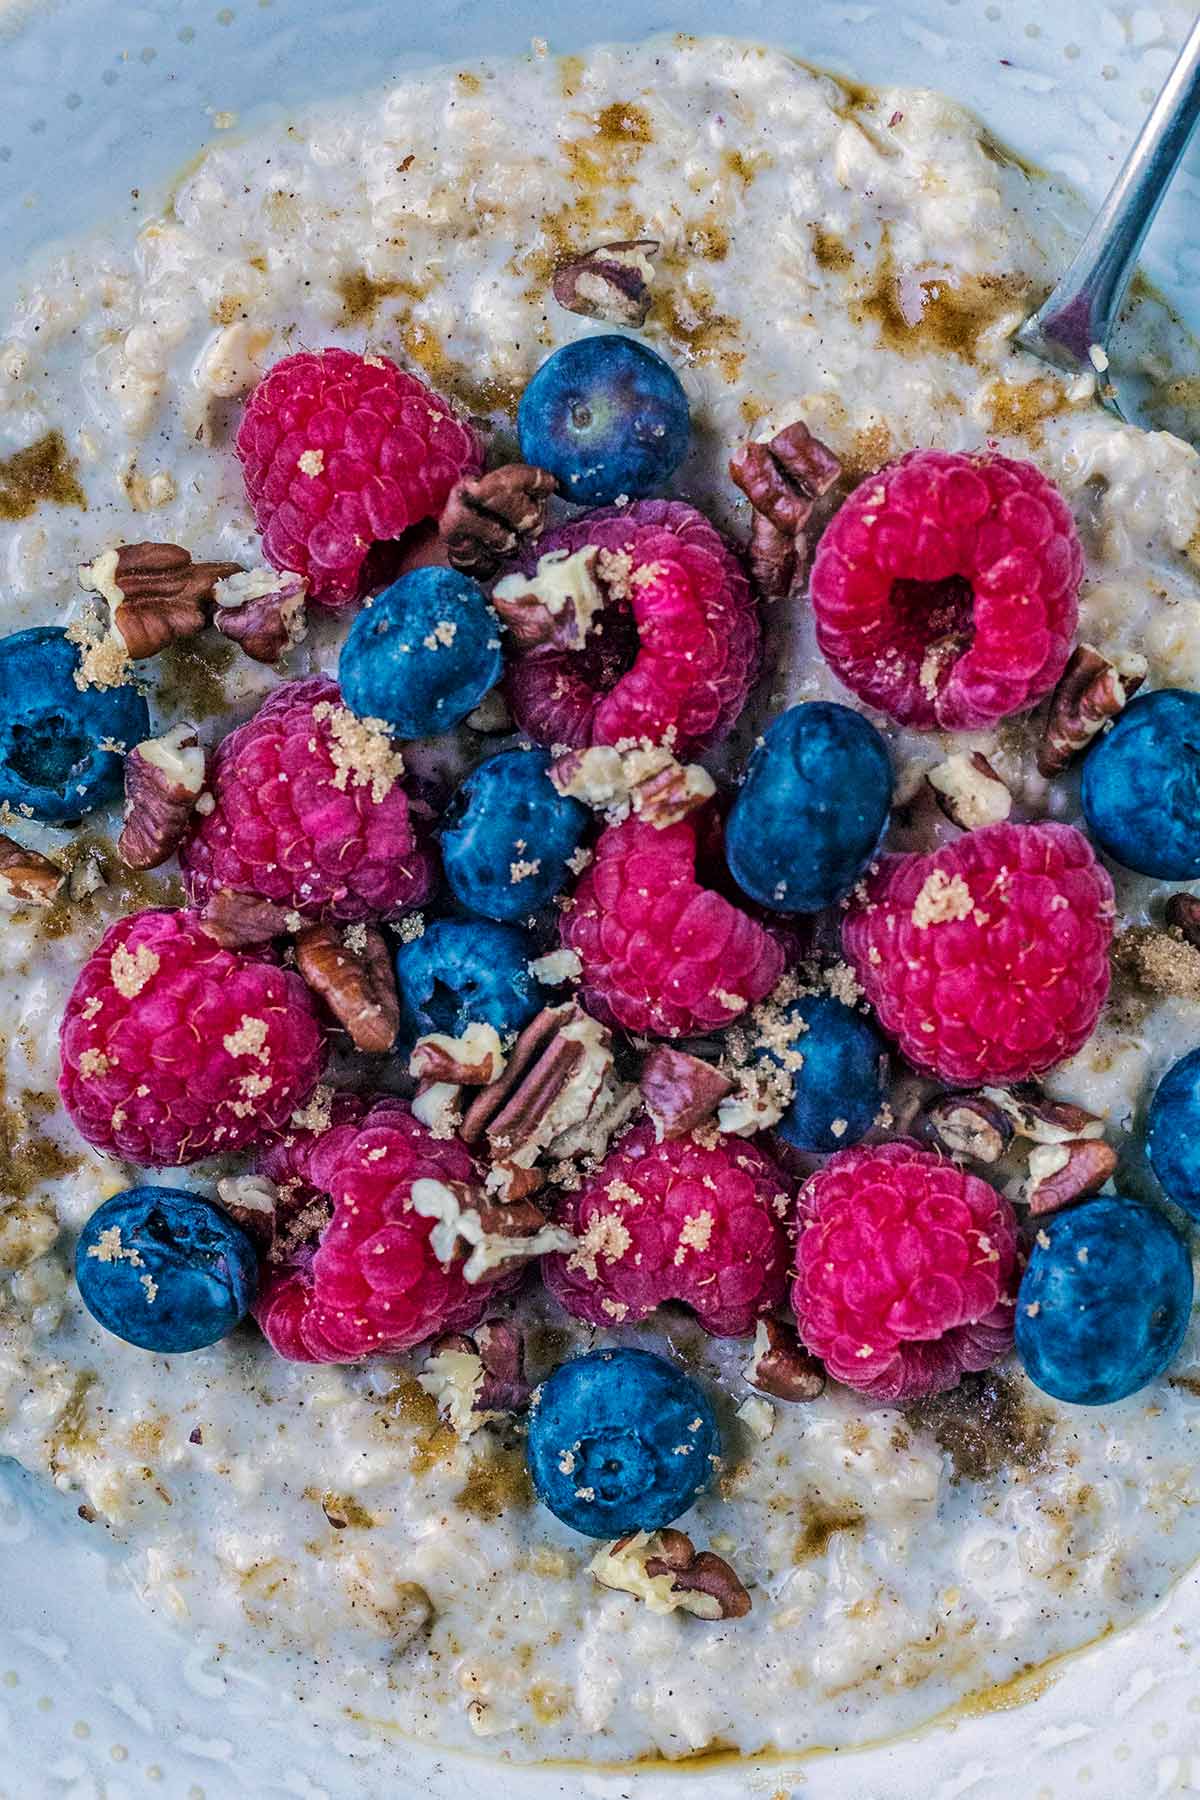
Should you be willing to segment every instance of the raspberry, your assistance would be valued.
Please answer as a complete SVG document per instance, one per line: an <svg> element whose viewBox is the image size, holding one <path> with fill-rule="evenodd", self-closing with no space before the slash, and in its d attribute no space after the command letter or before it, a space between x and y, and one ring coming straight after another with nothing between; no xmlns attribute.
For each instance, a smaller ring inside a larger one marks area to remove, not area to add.
<svg viewBox="0 0 1200 1800"><path fill-rule="evenodd" d="M1108 951L1113 929L1114 897L1111 881L1083 835L1071 825L1001 824L977 830L930 854L884 857L856 894L843 928L844 947L869 1001L910 1062L958 1085L1011 1083L1042 1072L1081 1049L1095 1025L1109 988Z"/></svg>
<svg viewBox="0 0 1200 1800"><path fill-rule="evenodd" d="M79 1134L100 1149L142 1166L182 1165L215 1153L236 1151L279 1128L312 1093L321 1072L325 1042L310 992L297 975L253 956L220 948L190 911L149 910L119 920L107 932L82 969L67 1004L62 1024L60 1093Z"/></svg>
<svg viewBox="0 0 1200 1800"><path fill-rule="evenodd" d="M819 646L836 674L859 698L916 729L973 730L1033 705L1054 687L1066 663L1077 622L1083 553L1070 510L1056 488L1033 465L998 456L919 450L860 484L823 535L812 569L811 594Z"/></svg>
<svg viewBox="0 0 1200 1800"><path fill-rule="evenodd" d="M774 988L785 962L783 949L757 921L697 881L697 814L661 830L634 817L606 829L562 919L562 944L578 953L583 966L580 999L588 1010L631 1031L678 1037L724 1027Z"/></svg>
<svg viewBox="0 0 1200 1800"><path fill-rule="evenodd" d="M761 1149L751 1142L719 1140L709 1148L692 1137L656 1143L653 1126L644 1123L629 1131L580 1190L564 1197L557 1217L581 1239L577 1250L543 1261L545 1285L568 1312L599 1326L641 1320L666 1300L686 1303L710 1334L735 1337L752 1334L757 1318L782 1302L790 1257L786 1222L792 1202L785 1178Z"/></svg>
<svg viewBox="0 0 1200 1800"><path fill-rule="evenodd" d="M397 539L415 523L438 516L458 478L479 472L480 448L473 431L459 420L451 404L388 360L333 348L286 357L270 369L249 397L235 441L248 494L270 564L308 577L313 598L335 610L353 602L363 589L366 559L373 543Z"/></svg>
<svg viewBox="0 0 1200 1800"><path fill-rule="evenodd" d="M269 1155L260 1166L266 1172L287 1167L308 1193L326 1197L333 1210L316 1238L293 1249L282 1264L266 1269L254 1313L268 1341L280 1356L303 1362L354 1362L371 1355L401 1352L442 1331L467 1331L480 1321L500 1286L512 1286L512 1278L467 1285L460 1260L439 1264L429 1240L436 1221L412 1210L411 1189L417 1179L479 1185L473 1158L459 1140L436 1140L398 1099L383 1098L361 1119L349 1118Z"/></svg>
<svg viewBox="0 0 1200 1800"><path fill-rule="evenodd" d="M251 719L221 740L207 782L216 806L206 817L199 815L179 854L190 899L201 907L220 890L260 895L305 917L356 921L413 907L429 896L434 880L432 859L415 837L411 805L400 784L401 762L388 738L369 721L358 720L343 706L338 685L324 676L281 684Z"/></svg>
<svg viewBox="0 0 1200 1800"><path fill-rule="evenodd" d="M547 535L520 566L531 575L540 557L556 551L572 554L593 543L611 554L599 577L609 597L580 651L544 644L517 656L510 669L507 692L518 724L529 736L548 746L582 747L633 740L668 741L681 757L727 735L744 706L758 668L761 635L756 603L742 565L719 532L696 509L678 501L650 500L626 508L595 511Z"/></svg>
<svg viewBox="0 0 1200 1800"><path fill-rule="evenodd" d="M1016 1219L1008 1202L983 1180L904 1139L839 1152L807 1180L800 1193L797 1271L791 1297L803 1341L836 1379L884 1403L894 1404L955 1386L963 1374L991 1367L1012 1345L1018 1269Z"/></svg>

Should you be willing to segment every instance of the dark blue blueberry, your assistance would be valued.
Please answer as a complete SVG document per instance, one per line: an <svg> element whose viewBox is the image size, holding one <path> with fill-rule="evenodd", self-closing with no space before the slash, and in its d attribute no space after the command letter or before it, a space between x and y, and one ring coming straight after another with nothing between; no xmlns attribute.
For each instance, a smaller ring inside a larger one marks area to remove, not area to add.
<svg viewBox="0 0 1200 1800"><path fill-rule="evenodd" d="M1193 1295L1192 1263L1185 1239L1164 1215L1134 1201L1105 1195L1039 1221L1039 1231L1019 1292L1016 1313L1016 1346L1032 1382L1059 1400L1085 1405L1111 1404L1139 1390L1163 1373L1179 1349L1189 1322Z"/></svg>
<svg viewBox="0 0 1200 1800"><path fill-rule="evenodd" d="M76 1251L76 1279L83 1303L105 1329L136 1347L164 1354L198 1350L226 1336L246 1314L257 1290L257 1255L249 1236L219 1207L187 1191L149 1185L123 1191L102 1204L85 1224Z"/></svg>
<svg viewBox="0 0 1200 1800"><path fill-rule="evenodd" d="M1194 1217L1200 1218L1200 1049L1196 1049L1177 1061L1160 1082L1149 1110L1146 1141L1150 1163L1162 1188L1171 1199Z"/></svg>
<svg viewBox="0 0 1200 1800"><path fill-rule="evenodd" d="M397 948L395 960L401 1006L400 1044L410 1046L417 1037L433 1032L460 1035L471 1022L491 1023L501 1035L521 1029L547 1002L547 992L529 975L528 960L537 953L528 935L512 925L474 919L441 919L428 924L420 937Z"/></svg>
<svg viewBox="0 0 1200 1800"><path fill-rule="evenodd" d="M661 1529L688 1510L713 1479L721 1445L714 1414L704 1392L674 1364L641 1349L623 1348L598 1351L559 1366L539 1390L529 1417L527 1456L531 1478L541 1501L565 1523L585 1535L604 1539Z"/></svg>
<svg viewBox="0 0 1200 1800"><path fill-rule="evenodd" d="M639 499L663 488L683 458L691 435L688 402L677 376L663 358L640 342L618 335L585 336L558 349L541 365L522 396L518 412L520 447L525 461L553 472L567 498L580 504L607 505L622 496Z"/></svg>
<svg viewBox="0 0 1200 1800"><path fill-rule="evenodd" d="M1200 876L1200 694L1180 689L1163 689L1133 698L1108 733L1097 738L1085 761L1082 780L1082 805L1090 832L1106 853L1128 868L1166 880L1190 880Z"/></svg>
<svg viewBox="0 0 1200 1800"><path fill-rule="evenodd" d="M793 1101L775 1128L787 1141L802 1151L828 1153L859 1141L873 1125L884 1103L888 1062L887 1046L870 1019L832 996L803 996L787 1010L799 1027L790 1047L803 1057L803 1066L792 1073Z"/></svg>
<svg viewBox="0 0 1200 1800"><path fill-rule="evenodd" d="M850 890L874 853L888 817L892 793L892 775L887 749L879 732L859 713L836 703L814 702L793 707L773 720L749 762L746 778L729 815L725 841L728 864L740 888L760 903L783 912L812 913L834 904Z"/></svg>
<svg viewBox="0 0 1200 1800"><path fill-rule="evenodd" d="M134 686L77 689L73 677L79 665L79 651L57 627L37 627L0 639L0 800L17 810L27 807L38 820L66 825L118 800L123 792L123 756L102 744L118 744L129 749L149 735L150 723L146 700Z"/></svg>
<svg viewBox="0 0 1200 1800"><path fill-rule="evenodd" d="M498 681L502 672L499 622L478 583L455 570L430 566L410 571L380 593L355 619L340 653L338 677L346 705L361 718L380 718L394 735L407 740L429 737L454 729Z"/></svg>
<svg viewBox="0 0 1200 1800"><path fill-rule="evenodd" d="M591 817L580 801L559 795L547 775L552 759L545 751L507 750L485 760L464 780L449 804L440 834L444 869L450 887L462 907L495 920L520 920L549 902L568 883L569 860L580 847Z"/></svg>

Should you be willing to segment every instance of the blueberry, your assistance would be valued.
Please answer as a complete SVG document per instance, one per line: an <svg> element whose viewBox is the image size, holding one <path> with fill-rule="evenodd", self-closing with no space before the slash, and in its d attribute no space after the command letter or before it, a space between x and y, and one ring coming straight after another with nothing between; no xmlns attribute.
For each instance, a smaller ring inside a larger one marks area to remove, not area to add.
<svg viewBox="0 0 1200 1800"><path fill-rule="evenodd" d="M383 591L355 619L340 653L339 680L346 705L360 717L381 719L396 737L413 740L446 732L458 726L501 677L500 624L478 583L454 570L429 565L409 572Z"/></svg>
<svg viewBox="0 0 1200 1800"><path fill-rule="evenodd" d="M445 814L441 835L442 857L448 884L461 905L473 912L497 920L519 920L549 902L568 883L569 860L580 847L591 817L580 801L558 795L547 775L552 759L545 751L507 750L479 764L456 791Z"/></svg>
<svg viewBox="0 0 1200 1800"><path fill-rule="evenodd" d="M725 841L728 864L740 888L760 903L783 912L812 913L834 904L848 892L872 856L888 818L892 792L891 766L883 737L861 714L836 703L812 702L791 708L773 720L749 762L746 778L729 815Z"/></svg>
<svg viewBox="0 0 1200 1800"><path fill-rule="evenodd" d="M1161 1080L1148 1113L1146 1144L1151 1166L1164 1191L1176 1204L1200 1220L1200 1047L1177 1061Z"/></svg>
<svg viewBox="0 0 1200 1800"><path fill-rule="evenodd" d="M124 1190L101 1205L84 1226L76 1251L76 1281L85 1306L105 1329L136 1347L162 1353L180 1353L204 1348L227 1335L245 1315L257 1291L257 1255L249 1236L215 1204L186 1191L150 1185Z"/></svg>
<svg viewBox="0 0 1200 1800"><path fill-rule="evenodd" d="M119 799L123 791L122 755L106 743L130 748L150 735L147 701L133 685L79 690L74 681L80 654L61 628L37 627L0 639L0 800L17 810L28 808L38 820L67 825Z"/></svg>
<svg viewBox="0 0 1200 1800"><path fill-rule="evenodd" d="M803 1066L792 1073L793 1101L775 1128L788 1142L802 1151L828 1153L858 1142L874 1124L885 1099L888 1054L885 1042L869 1018L830 995L801 997L787 1011L798 1027L789 1047L803 1056Z"/></svg>
<svg viewBox="0 0 1200 1800"><path fill-rule="evenodd" d="M1162 689L1132 699L1109 732L1097 738L1083 765L1082 805L1091 834L1106 852L1129 869L1167 880L1190 880L1200 876L1200 694L1180 689Z"/></svg>
<svg viewBox="0 0 1200 1800"><path fill-rule="evenodd" d="M581 338L558 349L542 364L523 393L518 412L519 443L525 461L553 472L568 499L582 504L599 505L649 495L663 487L684 457L690 436L689 404L677 376L663 358L643 344L617 334Z"/></svg>
<svg viewBox="0 0 1200 1800"><path fill-rule="evenodd" d="M704 1392L674 1364L641 1349L623 1348L598 1351L559 1366L539 1390L529 1417L527 1456L531 1478L541 1501L570 1527L590 1537L615 1538L640 1530L651 1532L665 1527L691 1507L713 1478L721 1443L714 1415Z"/></svg>
<svg viewBox="0 0 1200 1800"><path fill-rule="evenodd" d="M1042 1221L1019 1292L1016 1313L1016 1345L1031 1381L1054 1398L1084 1406L1115 1402L1146 1386L1164 1371L1178 1351L1189 1322L1193 1293L1192 1261L1184 1238L1165 1216L1147 1206L1120 1197L1098 1197Z"/></svg>
<svg viewBox="0 0 1200 1800"><path fill-rule="evenodd" d="M443 919L429 923L420 937L397 948L395 962L401 1005L400 1044L410 1046L417 1037L433 1032L460 1035L471 1022L491 1023L501 1035L521 1029L547 1002L546 991L529 975L528 960L536 953L528 936L514 926L481 920Z"/></svg>

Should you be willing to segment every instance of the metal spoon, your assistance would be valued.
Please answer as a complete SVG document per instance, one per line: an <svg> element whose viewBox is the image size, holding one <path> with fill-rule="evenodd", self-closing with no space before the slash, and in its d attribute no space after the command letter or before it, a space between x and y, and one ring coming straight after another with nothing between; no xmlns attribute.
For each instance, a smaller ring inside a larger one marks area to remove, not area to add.
<svg viewBox="0 0 1200 1800"><path fill-rule="evenodd" d="M1200 21L1198 17L1125 163L1075 257L1041 307L1014 335L1016 344L1038 358L1062 369L1108 372L1110 342L1144 239L1200 119ZM1100 380L1099 396L1111 410L1124 418L1112 379Z"/></svg>

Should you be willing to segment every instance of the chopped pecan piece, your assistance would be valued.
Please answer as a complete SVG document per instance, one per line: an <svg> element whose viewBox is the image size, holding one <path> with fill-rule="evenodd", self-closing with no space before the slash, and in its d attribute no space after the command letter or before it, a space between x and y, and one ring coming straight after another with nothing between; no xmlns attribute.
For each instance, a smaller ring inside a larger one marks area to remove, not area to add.
<svg viewBox="0 0 1200 1800"><path fill-rule="evenodd" d="M648 1053L641 1066L639 1086L658 1141L686 1137L707 1120L713 1118L721 1101L733 1091L733 1082L715 1067L667 1044L659 1044Z"/></svg>
<svg viewBox="0 0 1200 1800"><path fill-rule="evenodd" d="M607 745L567 751L552 764L547 774L560 795L575 798L603 814L607 823L618 823L633 813L657 829L665 829L702 807L716 792L710 773L698 764L681 765L664 745L647 745L621 750Z"/></svg>
<svg viewBox="0 0 1200 1800"><path fill-rule="evenodd" d="M1083 1138L1095 1140L1103 1136L1104 1121L1080 1106L1051 1099L1044 1095L997 1088L984 1088L983 1097L997 1106L1010 1121L1017 1136L1038 1144L1060 1144Z"/></svg>
<svg viewBox="0 0 1200 1800"><path fill-rule="evenodd" d="M477 577L488 577L526 542L536 541L545 528L548 500L557 488L556 478L543 468L513 462L482 475L460 480L450 493L439 522L439 532L450 566Z"/></svg>
<svg viewBox="0 0 1200 1800"><path fill-rule="evenodd" d="M205 757L194 726L182 722L160 737L146 740L135 746L125 761L125 816L117 847L119 856L129 869L148 870L161 866L175 851L184 837L205 780Z"/></svg>
<svg viewBox="0 0 1200 1800"><path fill-rule="evenodd" d="M562 549L542 555L532 576L517 572L504 577L492 590L492 605L507 627L515 645L523 649L550 643L567 650L581 649L595 619L609 602L602 575L604 553L596 545L587 545L572 554Z"/></svg>
<svg viewBox="0 0 1200 1800"><path fill-rule="evenodd" d="M1044 1216L1059 1211L1075 1202L1097 1194L1114 1173L1118 1162L1117 1152L1107 1143L1093 1139L1038 1145L1030 1155L1029 1178L1024 1197L1033 1216Z"/></svg>
<svg viewBox="0 0 1200 1800"><path fill-rule="evenodd" d="M947 1094L931 1102L924 1111L919 1126L922 1135L951 1157L990 1165L999 1161L1011 1144L1014 1134L1013 1120L992 1099L980 1094Z"/></svg>
<svg viewBox="0 0 1200 1800"><path fill-rule="evenodd" d="M807 552L804 535L817 500L830 490L841 474L841 461L798 420L766 442L747 443L736 451L729 464L730 477L748 498L757 518L766 522L752 528L751 551L752 570L765 598L784 598L792 589L799 566Z"/></svg>
<svg viewBox="0 0 1200 1800"><path fill-rule="evenodd" d="M440 1412L461 1439L469 1436L488 1422L528 1410L533 1388L525 1378L523 1337L517 1326L508 1320L491 1319L478 1326L472 1335L444 1334L432 1342L429 1357L417 1379L422 1388L436 1400Z"/></svg>
<svg viewBox="0 0 1200 1800"><path fill-rule="evenodd" d="M1047 778L1060 774L1090 743L1099 732L1119 715L1146 678L1149 666L1142 655L1129 652L1118 665L1089 643L1077 645L1051 698L1043 736L1037 755L1039 772Z"/></svg>
<svg viewBox="0 0 1200 1800"><path fill-rule="evenodd" d="M79 583L86 591L95 592L109 603L114 628L131 659L140 661L157 653L170 643L196 634L207 624L216 582L239 572L239 564L228 562L194 563L189 552L177 545L142 542L109 550L79 570Z"/></svg>
<svg viewBox="0 0 1200 1800"><path fill-rule="evenodd" d="M808 1402L820 1396L826 1386L826 1375L823 1365L805 1349L794 1330L779 1320L768 1317L759 1320L750 1361L744 1372L744 1379L757 1390L785 1402Z"/></svg>
<svg viewBox="0 0 1200 1800"><path fill-rule="evenodd" d="M269 1249L274 1239L279 1192L276 1184L264 1176L253 1174L221 1177L217 1184L217 1199L222 1207L262 1248Z"/></svg>
<svg viewBox="0 0 1200 1800"><path fill-rule="evenodd" d="M947 760L927 772L926 779L942 812L960 829L971 830L1004 822L1011 812L1012 796L1005 782L980 752L952 754Z"/></svg>
<svg viewBox="0 0 1200 1800"><path fill-rule="evenodd" d="M681 1609L709 1621L745 1617L751 1610L750 1596L728 1563L711 1552L696 1552L692 1540L679 1530L668 1528L653 1534L639 1532L600 1547L589 1568L601 1585L632 1594L645 1602L650 1612L667 1613Z"/></svg>
<svg viewBox="0 0 1200 1800"><path fill-rule="evenodd" d="M552 289L556 302L571 312L615 324L640 328L650 309L653 263L661 245L657 240L621 240L595 248L561 266L554 275Z"/></svg>
<svg viewBox="0 0 1200 1800"><path fill-rule="evenodd" d="M1190 894L1174 893L1167 902L1165 912L1168 925L1180 933L1186 942L1194 948L1200 949L1200 899Z"/></svg>
<svg viewBox="0 0 1200 1800"><path fill-rule="evenodd" d="M470 1285L546 1254L564 1252L576 1247L577 1239L563 1228L552 1224L532 1201L522 1199L509 1203L498 1202L475 1188L459 1183L421 1177L412 1183L411 1200L415 1213L436 1220L429 1242L437 1259L447 1266L461 1254L460 1244L469 1247L462 1274Z"/></svg>
<svg viewBox="0 0 1200 1800"><path fill-rule="evenodd" d="M391 1049L399 1026L399 1007L394 970L386 939L375 926L352 927L345 935L334 925L320 924L305 928L296 939L296 965L301 976L324 1001L360 1051L382 1055ZM347 939L352 932L362 934L353 949Z"/></svg>
<svg viewBox="0 0 1200 1800"><path fill-rule="evenodd" d="M200 914L200 922L205 932L225 949L246 948L266 943L290 930L295 922L295 915L281 905L254 894L219 888L205 902Z"/></svg>
<svg viewBox="0 0 1200 1800"><path fill-rule="evenodd" d="M45 908L50 906L58 894L65 879L64 872L39 852L21 846L5 834L0 834L0 909L15 909L30 907Z"/></svg>
<svg viewBox="0 0 1200 1800"><path fill-rule="evenodd" d="M264 568L232 574L214 584L214 624L219 632L238 644L251 659L268 664L274 663L306 636L305 604L308 587L305 577Z"/></svg>
<svg viewBox="0 0 1200 1800"><path fill-rule="evenodd" d="M481 1087L496 1081L504 1070L505 1060L498 1033L492 1025L472 1021L460 1037L433 1032L416 1040L409 1062L409 1073L423 1085L439 1083Z"/></svg>

